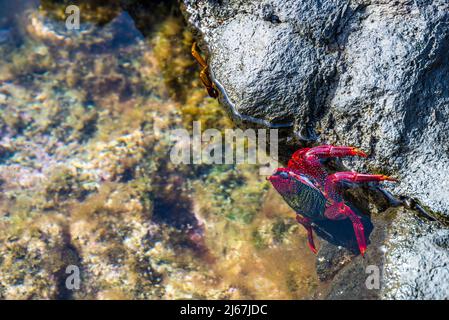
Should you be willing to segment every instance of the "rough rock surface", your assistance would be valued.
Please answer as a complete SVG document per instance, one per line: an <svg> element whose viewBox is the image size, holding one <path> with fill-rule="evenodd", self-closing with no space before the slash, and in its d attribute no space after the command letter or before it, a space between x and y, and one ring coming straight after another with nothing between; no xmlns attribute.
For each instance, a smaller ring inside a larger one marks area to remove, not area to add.
<svg viewBox="0 0 449 320"><path fill-rule="evenodd" d="M183 0L184 13L200 40L203 50L208 52L211 74L221 92L220 100L233 114L237 122L291 128L292 143L305 142L328 143L359 146L371 154L366 161L351 160L351 168L388 173L400 178L400 183L390 189L394 194L415 198L436 216L449 216L449 173L448 134L449 124L449 4L446 0L392 1L360 0L323 1L307 0L226 0L222 1L202 0ZM425 230L414 218L405 223L397 222L405 229L399 234L391 230L387 243L408 240L391 251L385 268L391 273L385 280L389 288L398 288L394 292L384 288L386 298L427 298L448 297L448 288L428 288L427 281L431 278L440 283L447 279L447 268L442 268L440 258L447 256L447 247L434 245L433 236L447 242L447 234L442 231ZM413 266L408 266L406 257L415 257ZM415 268L414 274L407 274L410 268ZM396 261L392 256L403 257Z"/></svg>
<svg viewBox="0 0 449 320"><path fill-rule="evenodd" d="M437 299L449 299L449 231L441 228L435 224L427 224L409 213L411 212L401 211L390 229L390 233L386 242L388 244L385 265L384 289L382 293L383 297L390 299L424 299L430 297Z"/></svg>

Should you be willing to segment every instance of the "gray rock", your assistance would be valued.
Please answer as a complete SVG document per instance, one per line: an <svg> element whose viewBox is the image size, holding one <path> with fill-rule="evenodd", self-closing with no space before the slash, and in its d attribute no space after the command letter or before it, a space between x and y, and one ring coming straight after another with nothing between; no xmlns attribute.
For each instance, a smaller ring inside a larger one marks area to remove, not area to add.
<svg viewBox="0 0 449 320"><path fill-rule="evenodd" d="M238 123L248 126L286 127L290 133L290 144L307 143L349 145L357 146L369 152L369 158L344 160L345 166L362 171L380 171L399 177L400 183L388 187L394 194L414 198L438 216L449 216L449 5L447 0L388 1L382 0L282 0L182 0L184 11L189 23L197 33L202 49L208 52L211 75L221 92L220 100ZM441 259L447 259L448 250L447 245L446 231L412 218L406 221L398 220L392 226L385 244L388 249L385 270L384 298L447 298L449 288L437 283L447 283L447 265L442 265ZM394 230L399 223L408 237L402 237Z"/></svg>
<svg viewBox="0 0 449 320"><path fill-rule="evenodd" d="M190 21L201 33L211 55L210 64L216 81L226 94L222 96L222 101L244 119L249 117L268 121L275 127L291 126L296 121L303 123L324 104L326 86L335 75L338 50L329 48L326 44L340 20L336 18L348 12L347 1L338 3L324 2L322 6L316 6L313 1L305 1L300 7L297 0L280 3L265 1L228 1L221 4L215 1L185 1L187 11L190 15Z"/></svg>
<svg viewBox="0 0 449 320"><path fill-rule="evenodd" d="M425 223L406 211L401 211L390 228L387 240L386 256L384 268L384 288L382 292L383 297L389 299L449 299L449 230L444 230L434 223L432 224Z"/></svg>

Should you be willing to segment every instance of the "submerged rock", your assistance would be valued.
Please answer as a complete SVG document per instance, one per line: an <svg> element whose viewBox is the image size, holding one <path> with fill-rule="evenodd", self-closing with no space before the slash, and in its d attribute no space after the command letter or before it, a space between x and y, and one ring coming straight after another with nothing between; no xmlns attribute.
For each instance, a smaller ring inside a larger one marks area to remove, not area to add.
<svg viewBox="0 0 449 320"><path fill-rule="evenodd" d="M6 42L10 40L11 36L11 31L8 29L0 29L0 44L6 43Z"/></svg>
<svg viewBox="0 0 449 320"><path fill-rule="evenodd" d="M435 219L449 217L449 157L447 151L449 127L449 4L445 0L411 2L402 0L393 2L369 0L316 1L312 0L260 1L256 0L202 1L183 0L184 14L200 40L203 50L208 52L211 75L221 92L220 100L237 122L246 126L268 126L288 129L291 138L286 144L295 145L315 143L359 146L370 153L367 161L350 160L350 167L362 171L382 171L398 178L401 182L388 188L394 194L417 199ZM383 293L383 298L447 298L449 289L435 284L447 282L447 269L441 260L447 259L448 248L434 243L445 243L445 231L411 218L405 221L399 212L395 221L374 222L375 228L387 228L384 245L387 249ZM329 280L336 271L332 269L318 276ZM336 281L335 290L329 297L338 298L338 283L346 283ZM342 297L355 297L358 293L353 292ZM335 258L339 255L330 249L329 254ZM334 279L348 279L338 273ZM406 210L406 215L415 215L415 211ZM345 270L350 270L355 266L351 263ZM397 231L399 225L402 230L401 235ZM369 294L365 297L381 296Z"/></svg>
<svg viewBox="0 0 449 320"><path fill-rule="evenodd" d="M39 218L25 230L10 230L0 237L0 299L54 299L65 296L64 277L65 266L75 263L75 259L69 255L62 216L55 216L43 216ZM4 233L5 229L1 228Z"/></svg>
<svg viewBox="0 0 449 320"><path fill-rule="evenodd" d="M191 129L192 121L201 121L204 128L212 127L223 130L232 126L215 99L209 99L198 78L198 67L189 52L194 38L184 26L182 17L169 6L162 11L176 13L161 17L158 12L149 12L150 20L144 19L144 11L138 10L140 1L129 1L136 6L134 12L106 15L113 20L105 23L100 5L90 12L92 19L83 24L81 32L65 32L63 20L54 18L55 13L32 7L17 16L23 29L13 25L21 45L1 45L0 80L0 299L238 299L261 298L286 299L311 297L316 286L313 256L306 248L305 236L286 207L279 218L280 198L267 198L268 184L255 166L175 165L169 158L171 129ZM66 286L66 268L72 264L80 270L80 289L72 290ZM136 28L144 21L151 21L145 36ZM53 9L59 11L67 2L63 1ZM138 12L141 20L132 22ZM150 2L167 5L163 0Z"/></svg>

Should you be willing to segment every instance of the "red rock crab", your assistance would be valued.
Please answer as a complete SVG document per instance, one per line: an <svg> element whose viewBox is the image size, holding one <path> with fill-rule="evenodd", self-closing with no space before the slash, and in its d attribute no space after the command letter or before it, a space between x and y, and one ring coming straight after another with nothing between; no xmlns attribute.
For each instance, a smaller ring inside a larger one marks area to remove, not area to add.
<svg viewBox="0 0 449 320"><path fill-rule="evenodd" d="M278 168L274 174L267 178L290 206L296 213L296 220L306 228L308 235L308 244L313 253L317 252L313 238L314 221L350 219L352 223L359 250L363 257L367 247L362 220L345 202L341 186L342 182L356 183L390 181L397 180L386 175L374 174L364 174L351 171L328 174L321 163L325 158L355 156L367 157L365 153L357 148L344 146L321 145L313 148L304 148L295 152L289 161L287 168Z"/></svg>

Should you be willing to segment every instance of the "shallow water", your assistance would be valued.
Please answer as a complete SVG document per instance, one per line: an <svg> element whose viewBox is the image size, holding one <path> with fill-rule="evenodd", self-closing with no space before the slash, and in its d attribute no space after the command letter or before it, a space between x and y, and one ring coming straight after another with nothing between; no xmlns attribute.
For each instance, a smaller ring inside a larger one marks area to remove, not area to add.
<svg viewBox="0 0 449 320"><path fill-rule="evenodd" d="M232 123L216 101L208 97L198 78L199 68L189 54L193 36L185 27L179 11L168 4L140 6L140 1L130 1L130 5L81 6L81 30L70 31L65 28L65 6L49 1L0 1L0 187L0 298L21 299L31 298L66 299L95 298L102 299L241 298L298 299L315 297L317 286L314 255L307 248L305 232L296 224L293 213L258 173L258 167L249 165L175 165L170 160L170 130L181 128L191 129L193 120L201 120L203 128L232 129ZM81 284L79 289L66 286L67 266L74 266L80 270Z"/></svg>

